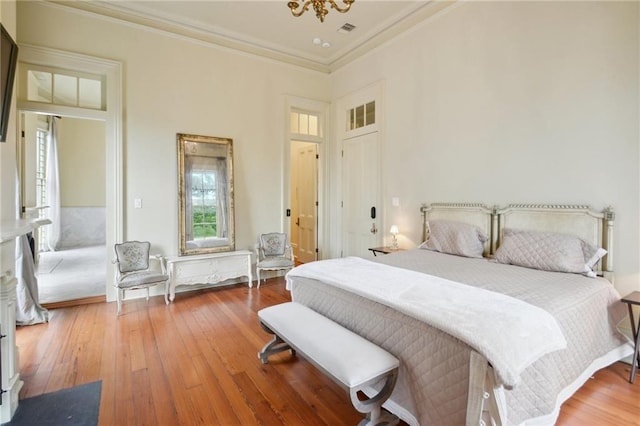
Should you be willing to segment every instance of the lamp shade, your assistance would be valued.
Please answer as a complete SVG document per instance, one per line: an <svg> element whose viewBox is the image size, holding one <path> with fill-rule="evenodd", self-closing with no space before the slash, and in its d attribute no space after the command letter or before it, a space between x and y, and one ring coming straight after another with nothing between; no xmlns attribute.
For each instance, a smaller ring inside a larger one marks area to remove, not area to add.
<svg viewBox="0 0 640 426"><path fill-rule="evenodd" d="M397 235L399 232L398 227L396 225L392 225L389 232L393 235Z"/></svg>

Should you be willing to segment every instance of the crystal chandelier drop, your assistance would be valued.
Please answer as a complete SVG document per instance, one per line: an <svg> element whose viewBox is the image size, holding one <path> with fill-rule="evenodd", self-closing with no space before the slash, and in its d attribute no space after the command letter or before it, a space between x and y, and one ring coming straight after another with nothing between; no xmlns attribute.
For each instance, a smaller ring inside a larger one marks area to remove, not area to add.
<svg viewBox="0 0 640 426"><path fill-rule="evenodd" d="M355 0L341 0L346 5L342 8L339 7L334 0L305 0L301 5L299 1L292 1L288 2L288 6L295 17L298 17L308 10L311 5L313 5L313 9L316 11L316 15L321 22L324 22L324 18L328 13L325 3L329 3L332 8L342 13L346 13L350 8L352 4Z"/></svg>

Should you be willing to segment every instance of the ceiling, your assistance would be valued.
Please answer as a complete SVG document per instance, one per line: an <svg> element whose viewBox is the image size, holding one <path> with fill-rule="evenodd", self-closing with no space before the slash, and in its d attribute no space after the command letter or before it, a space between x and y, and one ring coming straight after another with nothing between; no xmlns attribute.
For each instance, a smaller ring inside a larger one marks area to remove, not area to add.
<svg viewBox="0 0 640 426"><path fill-rule="evenodd" d="M300 17L294 17L287 6L288 0L265 0L259 1L237 0L230 1L212 0L120 0L98 1L94 0L70 1L51 0L56 4L96 13L118 19L172 32L204 41L325 72L331 72L427 18L453 3L448 1L408 1L356 0L346 14L330 8L324 23L320 22L312 8ZM337 32L346 23L354 25L355 29L348 33ZM328 42L331 47L322 47L323 42ZM316 38L321 40L320 44L313 44ZM339 6L343 6L342 0L336 0Z"/></svg>

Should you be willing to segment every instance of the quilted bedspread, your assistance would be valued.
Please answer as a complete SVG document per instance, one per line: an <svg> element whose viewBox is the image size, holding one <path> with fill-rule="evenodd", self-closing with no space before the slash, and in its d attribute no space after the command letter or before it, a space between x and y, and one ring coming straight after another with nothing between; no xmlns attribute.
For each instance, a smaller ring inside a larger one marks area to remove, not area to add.
<svg viewBox="0 0 640 426"><path fill-rule="evenodd" d="M556 319L567 342L567 348L543 356L523 371L519 382L511 389L499 388L505 409L506 424L553 424L557 418L559 407L593 372L630 354L632 349L627 338L617 331L617 325L625 316L625 308L619 301L619 295L607 280L574 274L547 272L497 263L483 259L471 259L424 250L413 250L375 258L378 262L425 273L513 297L545 310ZM393 395L385 406L410 424L433 425L462 425L466 423L471 362L474 350L462 341L435 327L386 305L320 280L290 276L292 300L306 305L370 340L394 354L401 362L399 378ZM509 324L494 324L501 329ZM388 285L393 286L395 281L389 280Z"/></svg>

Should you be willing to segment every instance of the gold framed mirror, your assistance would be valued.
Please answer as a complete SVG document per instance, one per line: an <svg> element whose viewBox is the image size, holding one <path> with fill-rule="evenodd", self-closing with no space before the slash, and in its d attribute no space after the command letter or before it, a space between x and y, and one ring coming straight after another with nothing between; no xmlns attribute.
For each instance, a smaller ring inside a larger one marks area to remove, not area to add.
<svg viewBox="0 0 640 426"><path fill-rule="evenodd" d="M177 133L178 148L179 208L179 250L181 256L231 251L235 251L234 203L232 139Z"/></svg>

